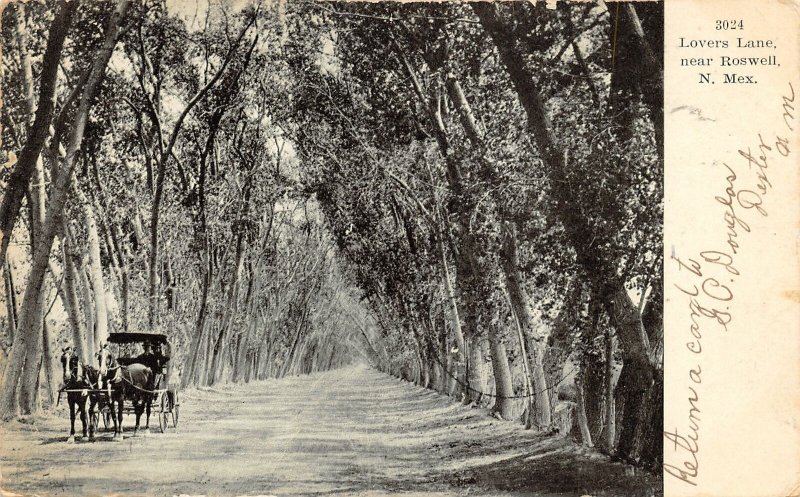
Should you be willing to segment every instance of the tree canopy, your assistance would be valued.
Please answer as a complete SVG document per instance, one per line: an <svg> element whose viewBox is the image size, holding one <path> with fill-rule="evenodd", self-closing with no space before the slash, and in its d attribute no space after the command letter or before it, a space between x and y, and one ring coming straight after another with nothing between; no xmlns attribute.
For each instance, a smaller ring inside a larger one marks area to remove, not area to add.
<svg viewBox="0 0 800 497"><path fill-rule="evenodd" d="M51 405L55 390L53 349L73 342L87 364L111 332L142 331L168 334L178 378L184 386L255 380L324 370L359 361L475 405L492 405L497 415L542 430L557 430L627 460L654 467L659 464L663 332L662 313L663 110L661 104L663 6L646 3L531 4L288 2L249 3L240 8L212 0L191 21L164 0L107 0L77 5L76 0L34 0L9 6L2 14L2 216L3 301L0 363L4 371L0 413L4 419Z"/></svg>

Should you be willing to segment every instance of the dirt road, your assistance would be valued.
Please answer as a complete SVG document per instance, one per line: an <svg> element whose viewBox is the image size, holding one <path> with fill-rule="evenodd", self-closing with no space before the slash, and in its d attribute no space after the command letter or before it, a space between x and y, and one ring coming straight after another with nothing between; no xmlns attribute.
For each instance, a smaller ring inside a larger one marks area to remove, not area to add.
<svg viewBox="0 0 800 497"><path fill-rule="evenodd" d="M69 419L52 416L36 419L35 423L14 422L0 427L0 486L3 490L28 495L182 495L397 495L455 496L470 495L660 495L660 481L650 475L633 471L562 439L540 436L525 430L517 423L499 421L488 416L486 410L464 407L447 398L359 365L316 375L183 392L178 430L160 434L153 416L151 433L134 437L129 430L123 442L110 442L110 434L101 433L97 442L65 443ZM132 427L133 418L126 416L126 427Z"/></svg>

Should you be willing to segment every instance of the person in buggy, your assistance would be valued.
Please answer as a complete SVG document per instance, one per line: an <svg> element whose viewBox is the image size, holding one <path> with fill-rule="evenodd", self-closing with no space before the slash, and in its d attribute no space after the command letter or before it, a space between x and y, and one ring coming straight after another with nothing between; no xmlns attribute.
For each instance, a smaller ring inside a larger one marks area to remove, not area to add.
<svg viewBox="0 0 800 497"><path fill-rule="evenodd" d="M141 364L149 368L156 376L160 375L160 380L156 382L165 386L169 384L171 366L169 368L169 348L166 356L163 352L161 344L155 344L149 341L143 342L144 352L135 358L133 362ZM164 368L166 364L168 367Z"/></svg>
<svg viewBox="0 0 800 497"><path fill-rule="evenodd" d="M133 362L141 364L149 368L154 372L159 372L160 366L157 355L154 352L154 348L152 342L147 341L143 343L144 350L143 353L137 356Z"/></svg>

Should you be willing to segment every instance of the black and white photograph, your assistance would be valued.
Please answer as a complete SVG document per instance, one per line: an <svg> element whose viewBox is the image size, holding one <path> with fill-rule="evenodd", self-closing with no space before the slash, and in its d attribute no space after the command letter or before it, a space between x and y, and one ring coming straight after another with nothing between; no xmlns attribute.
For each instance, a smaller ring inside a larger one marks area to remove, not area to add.
<svg viewBox="0 0 800 497"><path fill-rule="evenodd" d="M660 2L447 2L425 3L259 0L33 0L7 2L2 11L0 160L0 495L81 496L265 495L274 496L662 496L664 477L664 4Z"/></svg>

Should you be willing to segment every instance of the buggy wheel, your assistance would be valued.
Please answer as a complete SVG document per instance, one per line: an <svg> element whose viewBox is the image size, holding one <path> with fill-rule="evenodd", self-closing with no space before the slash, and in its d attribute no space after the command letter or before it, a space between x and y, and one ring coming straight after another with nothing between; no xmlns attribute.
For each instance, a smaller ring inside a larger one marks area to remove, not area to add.
<svg viewBox="0 0 800 497"><path fill-rule="evenodd" d="M172 406L171 410L172 418L172 427L177 428L179 416L179 405L178 392L174 391L169 393L173 394L172 395L172 403L171 401Z"/></svg>
<svg viewBox="0 0 800 497"><path fill-rule="evenodd" d="M161 433L165 433L169 426L168 419L169 413L167 396L162 394L161 396L160 408L157 414L160 429Z"/></svg>

